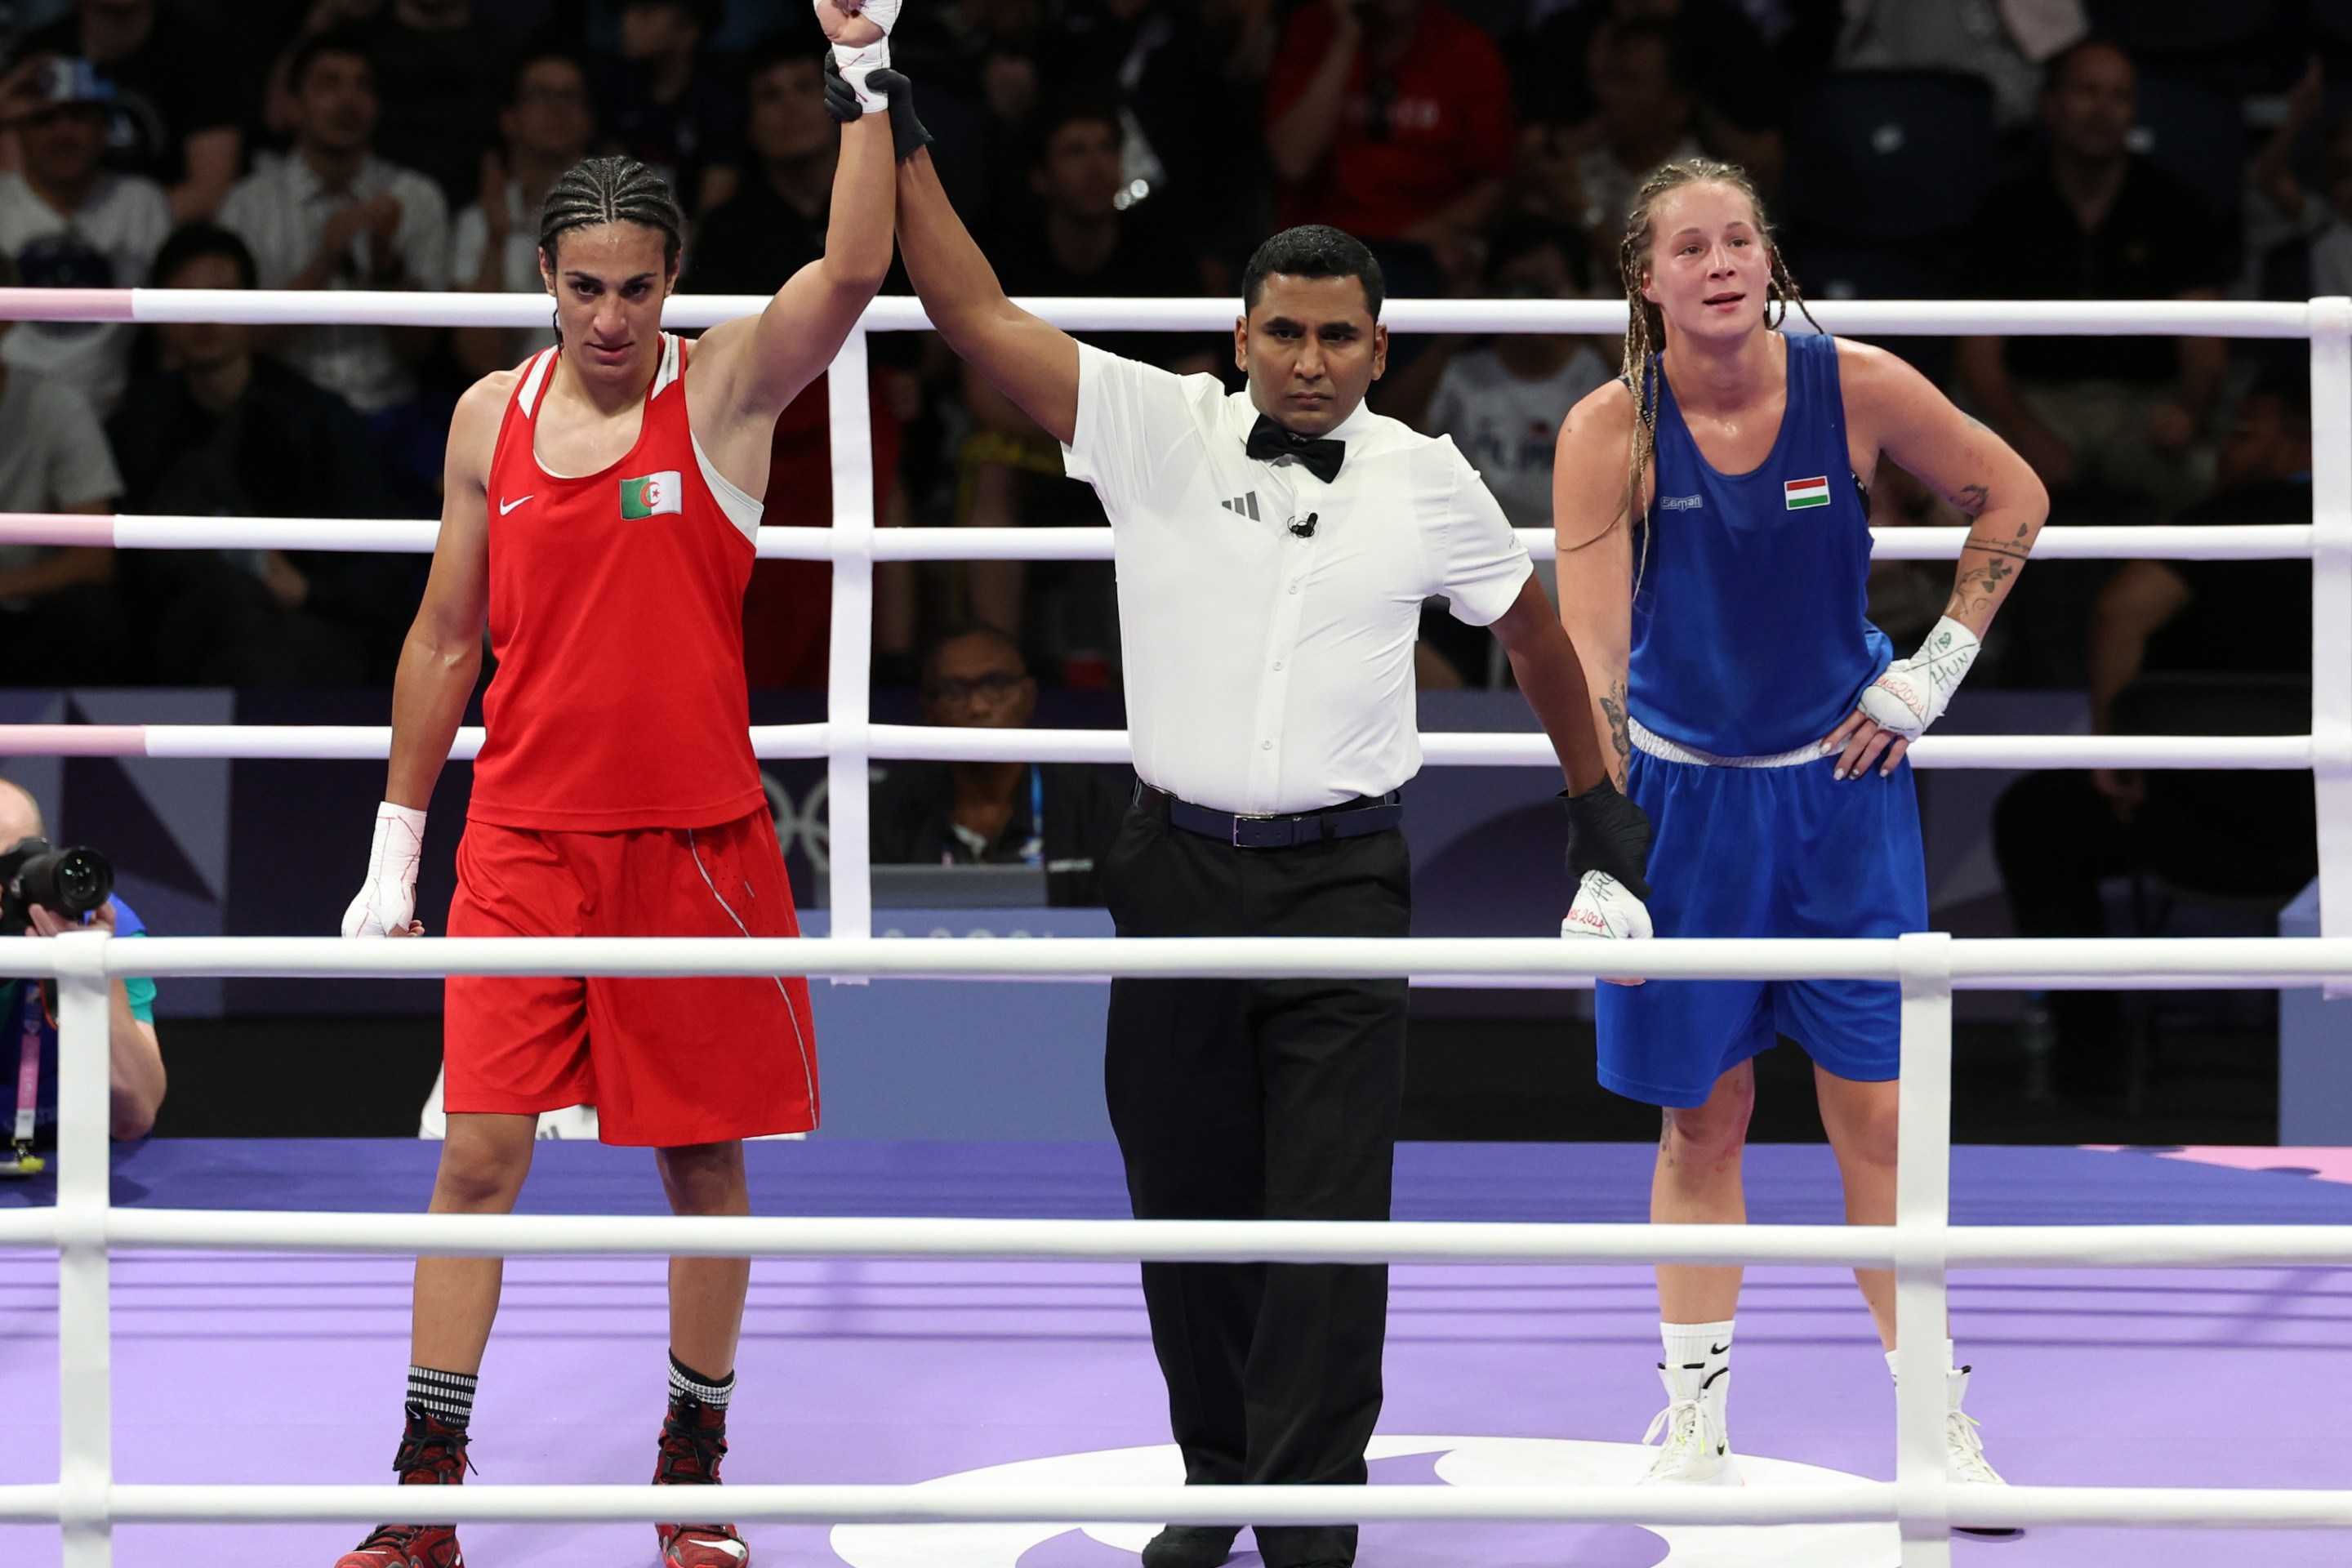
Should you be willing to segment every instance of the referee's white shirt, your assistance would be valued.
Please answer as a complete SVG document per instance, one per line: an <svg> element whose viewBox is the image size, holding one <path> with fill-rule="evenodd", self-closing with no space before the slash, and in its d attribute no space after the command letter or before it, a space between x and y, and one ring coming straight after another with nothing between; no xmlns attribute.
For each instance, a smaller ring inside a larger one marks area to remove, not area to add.
<svg viewBox="0 0 2352 1568"><path fill-rule="evenodd" d="M1461 621L1483 626L1510 609L1532 568L1498 505L1449 439L1427 437L1360 406L1329 435L1347 444L1340 473L1328 486L1294 460L1252 461L1244 447L1258 412L1245 392L1228 395L1213 376L1181 376L1081 344L1077 418L1065 471L1094 486L1113 525L1128 711L1135 772L1146 783L1202 806L1248 815L1307 811L1397 788L1420 769L1412 658L1423 600L1443 595ZM1311 538L1294 536L1288 524L1317 515Z"/></svg>

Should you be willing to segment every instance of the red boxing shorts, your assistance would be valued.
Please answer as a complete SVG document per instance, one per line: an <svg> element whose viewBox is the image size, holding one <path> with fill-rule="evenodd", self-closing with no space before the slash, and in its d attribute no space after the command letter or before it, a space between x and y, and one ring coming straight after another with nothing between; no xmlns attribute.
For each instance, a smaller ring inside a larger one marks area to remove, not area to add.
<svg viewBox="0 0 2352 1568"><path fill-rule="evenodd" d="M673 1148L814 1129L819 1107L813 1019L806 980L799 977L558 978L450 977L445 984L445 1105L450 1113L532 1114L581 1103L596 1105L605 1143ZM450 936L798 937L785 863L765 809L715 827L595 832L520 829L469 820L457 853L458 883L447 923Z"/></svg>

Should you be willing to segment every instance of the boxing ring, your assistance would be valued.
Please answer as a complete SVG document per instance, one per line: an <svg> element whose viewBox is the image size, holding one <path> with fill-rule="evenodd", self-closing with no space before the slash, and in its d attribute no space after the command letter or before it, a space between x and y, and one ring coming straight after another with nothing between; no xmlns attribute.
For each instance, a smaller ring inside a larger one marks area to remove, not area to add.
<svg viewBox="0 0 2352 1568"><path fill-rule="evenodd" d="M451 940L359 943L327 938L0 940L0 973L55 978L61 1038L57 1205L0 1211L0 1247L57 1253L59 1466L56 1483L0 1484L0 1524L55 1525L68 1568L110 1564L114 1526L379 1521L412 1507L391 1485L136 1484L116 1479L112 1401L114 1254L749 1256L772 1259L1370 1262L1475 1267L1681 1263L1891 1268L1896 1276L1900 1378L1892 1482L1836 1479L1728 1491L1554 1484L1199 1489L1115 1482L728 1485L726 1509L740 1522L907 1526L1080 1520L1117 1522L1573 1522L1663 1527L1893 1524L1904 1568L1948 1564L1953 1527L1976 1525L2352 1529L2352 1489L2038 1486L1955 1488L1944 1480L1943 1336L1950 1270L2342 1268L2352 1264L2352 1225L1954 1225L1951 1184L1952 994L1969 989L2352 987L2352 299L2291 304L1824 303L1824 323L1847 334L2111 332L2308 339L2312 352L2315 522L2293 527L2047 529L2037 557L2308 558L2313 562L2313 733L2273 737L1923 737L1910 755L1917 767L2309 768L2317 788L2324 934L2317 939L2120 941L1676 941L1608 948L1542 939L1037 941L1024 943L875 940L868 888L868 759L1124 761L1121 731L979 731L869 722L873 563L878 560L1108 558L1109 530L876 529L866 397L866 333L925 326L914 300L877 300L836 359L830 386L835 518L830 530L764 529L760 555L833 562L831 681L825 722L753 729L758 755L829 760L833 935L817 941ZM1040 980L1143 975L1409 976L1419 985L1570 987L1608 977L1880 980L1903 988L1898 1220L1893 1226L1413 1221L1372 1224L891 1216L711 1218L583 1214L485 1216L118 1206L108 1178L107 985L131 972L150 977L803 973L850 984L940 978ZM534 295L0 290L6 319L529 326L545 320ZM219 547L430 551L436 524L404 521L16 515L0 517L0 542L148 548ZM2 725L0 754L320 758L384 757L390 731L370 727ZM652 1486L473 1484L435 1495L436 1516L472 1521L657 1521L676 1513L677 1494ZM1393 301L1387 317L1401 331L1616 332L1624 312L1611 303ZM1232 307L1214 300L1033 301L1071 328L1206 331L1230 327ZM1430 765L1557 765L1542 734L1428 735ZM1882 558L1953 559L1964 530L1882 531ZM690 329L759 310L763 299L674 298L667 323ZM452 755L470 758L481 734L466 731Z"/></svg>

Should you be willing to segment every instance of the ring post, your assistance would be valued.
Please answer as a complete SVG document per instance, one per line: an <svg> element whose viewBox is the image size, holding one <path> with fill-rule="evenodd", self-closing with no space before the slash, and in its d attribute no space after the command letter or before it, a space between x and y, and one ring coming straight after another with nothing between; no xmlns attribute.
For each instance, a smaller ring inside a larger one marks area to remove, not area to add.
<svg viewBox="0 0 2352 1568"><path fill-rule="evenodd" d="M1946 1242L1948 1211L1950 1158L1952 940L1948 932L1903 934L1897 947L1902 988L1895 1250L1897 1366L1896 1489L1902 1568L1948 1568L1951 1562L1946 1456L1948 1298Z"/></svg>
<svg viewBox="0 0 2352 1568"><path fill-rule="evenodd" d="M110 1199L109 985L104 967L109 938L96 931L65 933L57 937L59 1051L58 1145L58 1330L60 1394L60 1515L65 1568L110 1568L112 1560L109 1496L111 1486L110 1317L108 1209Z"/></svg>
<svg viewBox="0 0 2352 1568"><path fill-rule="evenodd" d="M862 325L852 330L832 363L828 382L835 542L828 677L828 899L831 937L862 939L871 936L868 737L873 602L873 543L876 490L868 384L868 339Z"/></svg>
<svg viewBox="0 0 2352 1568"><path fill-rule="evenodd" d="M2316 809L2322 936L2352 935L2352 299L2337 296L2309 300L2313 500L2311 730ZM2340 984L2329 984L2324 994L2332 998L2352 994Z"/></svg>

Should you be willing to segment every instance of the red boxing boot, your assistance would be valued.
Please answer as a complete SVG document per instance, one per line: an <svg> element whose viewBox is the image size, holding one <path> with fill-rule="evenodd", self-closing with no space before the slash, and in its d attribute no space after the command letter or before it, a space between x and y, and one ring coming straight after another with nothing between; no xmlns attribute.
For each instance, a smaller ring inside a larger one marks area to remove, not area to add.
<svg viewBox="0 0 2352 1568"><path fill-rule="evenodd" d="M337 1561L336 1568L465 1568L454 1524L384 1524ZM429 1415L412 1413L394 1465L403 1485L457 1485L467 1469L467 1434Z"/></svg>
<svg viewBox="0 0 2352 1568"><path fill-rule="evenodd" d="M719 1485L719 1467L727 1449L724 1409L712 1409L689 1397L677 1397L670 1404L657 1447L655 1484ZM663 1568L746 1568L751 1555L732 1524L661 1524L656 1525Z"/></svg>

